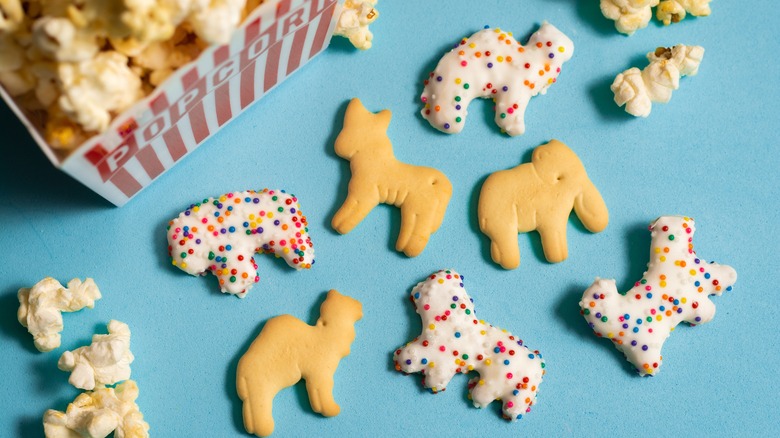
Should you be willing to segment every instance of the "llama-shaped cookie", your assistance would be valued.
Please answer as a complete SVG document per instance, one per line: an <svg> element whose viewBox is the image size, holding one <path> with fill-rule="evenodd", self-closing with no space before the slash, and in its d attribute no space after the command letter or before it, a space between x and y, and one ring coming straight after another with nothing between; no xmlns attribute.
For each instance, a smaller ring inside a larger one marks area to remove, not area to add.
<svg viewBox="0 0 780 438"><path fill-rule="evenodd" d="M715 304L710 300L709 295L721 295L723 291L730 291L737 278L735 270L729 266L709 263L698 257L694 251L692 242L695 227L693 218L675 216L662 216L650 225L652 240L648 267L642 278L625 294L618 293L614 280L597 279L584 293L580 304L581 312L597 336L610 339L618 350L624 353L627 360L635 366L640 375L656 375L662 363L661 350L664 342L679 323L686 322L692 325L699 325L710 321L715 315Z"/></svg>
<svg viewBox="0 0 780 438"><path fill-rule="evenodd" d="M535 402L538 388L544 374L545 363L537 350L530 350L521 340L508 332L478 319L475 314L473 301L464 288L464 277L452 270L441 270L431 275L411 290L411 298L422 321L423 332L417 338L396 350L394 356L396 369L405 373L421 372L424 376L423 385L434 393L444 391L454 375L476 371L480 375L471 379L468 384L470 397L476 407L485 407L495 400L501 400L504 417L509 420L521 419Z"/></svg>
<svg viewBox="0 0 780 438"><path fill-rule="evenodd" d="M481 190L478 204L479 228L491 239L491 255L494 261L506 269L516 269L521 261L517 237L518 232L539 231L545 257L550 262L555 263L565 260L568 255L566 228L572 208L585 227L592 232L601 232L608 224L608 212L605 204L595 185L589 179L582 163L573 151L564 144L556 140L552 140L547 144L537 147L532 154L532 161L507 170L495 172L488 177Z"/></svg>
<svg viewBox="0 0 780 438"><path fill-rule="evenodd" d="M304 378L311 407L316 412L328 417L338 415L340 408L333 398L333 376L340 360L350 354L350 346L355 337L354 323L362 318L362 305L355 299L345 296L334 290L330 290L320 309L320 317L314 327L290 315L280 315L269 320L238 363L236 385L238 394L243 403L243 419L247 432L260 436L269 436L273 431L272 402L279 390L292 386Z"/></svg>
<svg viewBox="0 0 780 438"><path fill-rule="evenodd" d="M348 233L363 220L374 207L381 203L393 205L401 209L401 227L395 248L410 257L418 256L425 247L430 237L441 225L452 191L452 185L444 174L433 168L411 165L398 161L394 156L391 142L386 133L391 119L391 113L388 109L375 114L367 110L358 99L354 97L347 107L343 128L335 143L335 154L349 161L352 175L348 187L347 198L332 219L332 227L341 234Z"/></svg>
<svg viewBox="0 0 780 438"><path fill-rule="evenodd" d="M256 264L253 257L254 253L268 253L284 259L288 265L298 270L309 269L314 262L314 250L308 231L308 223L300 208L297 197L282 190L264 190L227 193L217 198L207 198L191 206L170 222L167 230L169 254L173 264L191 275L204 275L209 271L218 277L221 291L243 298L253 284L259 281Z"/></svg>
<svg viewBox="0 0 780 438"><path fill-rule="evenodd" d="M511 136L521 135L525 132L524 113L531 98L539 94L545 94L549 86L555 83L563 65L573 54L574 46L571 40L551 24L545 22L529 39L527 45L522 45L514 39L511 32L487 28L459 41L452 50L443 56L435 69L424 82L425 86L420 100L425 104L420 114L435 128L446 133L457 133L462 130L466 120L468 104L475 98L492 98L495 104L495 123Z"/></svg>

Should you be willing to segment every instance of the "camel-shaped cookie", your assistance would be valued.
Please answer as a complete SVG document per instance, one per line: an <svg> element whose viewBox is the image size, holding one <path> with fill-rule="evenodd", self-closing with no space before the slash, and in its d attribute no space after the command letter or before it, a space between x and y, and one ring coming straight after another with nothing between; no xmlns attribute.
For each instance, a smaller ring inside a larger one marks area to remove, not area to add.
<svg viewBox="0 0 780 438"><path fill-rule="evenodd" d="M221 291L243 298L254 283L258 282L257 267L253 257L254 253L268 253L284 259L288 265L298 270L309 269L314 262L314 250L308 231L306 218L301 211L296 197L281 190L264 190L227 193L217 198L208 198L192 205L169 223L167 231L168 251L174 265L192 275L205 275L208 271L218 277Z"/></svg>
<svg viewBox="0 0 780 438"><path fill-rule="evenodd" d="M679 323L686 322L692 325L699 325L710 321L714 316L716 308L709 295L721 295L723 291L730 291L737 278L736 272L731 266L708 263L696 255L692 243L695 227L693 218L674 216L662 216L649 226L652 239L648 267L642 278L625 294L618 293L614 280L597 279L584 293L580 303L581 313L597 336L610 339L618 350L624 353L627 360L635 366L640 375L656 375L662 363L661 350L664 342Z"/></svg>
<svg viewBox="0 0 780 438"><path fill-rule="evenodd" d="M538 350L532 351L518 338L506 331L478 319L475 314L473 301L466 292L463 285L464 277L452 270L441 270L431 275L412 289L410 298L422 320L423 333L419 336L394 352L394 360L396 369L405 373L421 372L424 376L422 385L435 393L444 391L454 375L476 371L480 375L469 380L469 394L474 406L482 408L488 406L493 400L503 400L502 412L505 418L513 421L521 418L535 402L538 388L544 374L545 363Z"/></svg>
<svg viewBox="0 0 780 438"><path fill-rule="evenodd" d="M279 390L292 386L304 378L311 406L314 411L328 417L335 416L341 411L333 396L333 376L340 360L350 354L350 346L355 337L354 324L362 318L362 305L355 299L342 295L335 290L330 290L320 309L320 317L315 325L311 326L290 315L280 315L269 320L238 363L236 385L238 394L243 403L243 418L246 431L259 436L269 436L273 431L272 402Z"/></svg>
<svg viewBox="0 0 780 438"><path fill-rule="evenodd" d="M582 163L572 150L558 140L552 140L547 144L537 147L532 154L532 162L523 164L511 169L495 172L488 177L481 190L478 204L479 228L491 239L491 258L507 270L519 267L520 256L516 233L537 230L540 235L545 257L549 262L556 263L565 260L568 255L566 236L566 227L572 208L585 227L592 232L601 232L608 224L608 211L600 194L588 177Z"/></svg>
<svg viewBox="0 0 780 438"><path fill-rule="evenodd" d="M411 165L398 161L394 156L391 143L386 133L391 119L391 111L384 110L376 114L369 112L358 99L354 97L347 107L343 128L335 143L335 154L349 161L352 175L348 187L347 198L332 219L332 227L341 234L348 233L363 220L374 207L381 203L393 205L401 209L401 227L395 248L410 257L418 256L425 247L430 237L441 225L452 191L452 185L444 174L433 168Z"/></svg>
<svg viewBox="0 0 780 438"><path fill-rule="evenodd" d="M555 83L563 65L573 54L574 46L571 40L551 24L545 22L529 39L525 46L513 39L511 32L504 32L499 29L485 29L459 41L452 50L443 56L435 69L424 82L424 88L421 98L424 106L420 113L435 128L446 133L458 133L463 129L469 104L475 98L491 98L495 104L495 122L505 132L511 136L521 135L525 132L524 113L531 98L539 94L545 94L549 86Z"/></svg>

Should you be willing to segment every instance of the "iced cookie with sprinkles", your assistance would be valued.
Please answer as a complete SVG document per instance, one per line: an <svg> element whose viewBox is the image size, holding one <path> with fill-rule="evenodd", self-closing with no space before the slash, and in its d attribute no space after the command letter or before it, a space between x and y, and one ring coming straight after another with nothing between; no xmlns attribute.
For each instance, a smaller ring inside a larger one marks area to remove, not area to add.
<svg viewBox="0 0 780 438"><path fill-rule="evenodd" d="M524 113L531 98L539 94L545 94L549 86L556 82L563 63L571 58L574 48L573 42L553 25L545 22L530 38L525 46L513 39L512 33L487 27L467 38L462 38L453 49L442 57L435 69L424 82L424 88L421 98L424 107L420 113L435 128L446 133L459 133L465 123L469 103L475 98L492 98L495 104L495 121L503 131L512 136L521 135L525 132Z"/></svg>
<svg viewBox="0 0 780 438"><path fill-rule="evenodd" d="M615 280L597 279L584 293L580 303L581 313L597 336L610 339L642 376L657 374L662 363L661 350L664 342L679 323L686 322L693 326L711 321L715 314L716 308L709 295L720 295L725 291L731 291L738 275L732 267L704 261L695 254L692 241L695 230L693 218L677 216L662 216L649 226L652 238L650 258L647 270L641 279L627 293L618 293Z"/></svg>
<svg viewBox="0 0 780 438"><path fill-rule="evenodd" d="M255 261L253 257L255 253L268 253L284 259L288 265L298 270L309 269L314 262L314 251L307 227L308 223L300 208L297 197L282 190L263 190L228 193L216 198L207 198L191 206L170 222L167 230L168 250L173 264L191 275L205 275L208 271L217 276L222 292L233 294L242 298L259 278Z"/></svg>
<svg viewBox="0 0 780 438"><path fill-rule="evenodd" d="M407 373L423 373L423 386L435 393L444 391L454 375L475 371L480 374L469 381L469 396L475 406L481 408L488 406L493 400L502 400L502 411L505 418L513 421L519 419L530 410L536 399L537 390L545 372L545 363L538 350L530 350L521 340L507 331L478 319L474 310L474 304L464 288L464 278L453 270L441 270L431 275L412 289L410 298L422 320L423 331L421 335L394 352L395 369Z"/></svg>

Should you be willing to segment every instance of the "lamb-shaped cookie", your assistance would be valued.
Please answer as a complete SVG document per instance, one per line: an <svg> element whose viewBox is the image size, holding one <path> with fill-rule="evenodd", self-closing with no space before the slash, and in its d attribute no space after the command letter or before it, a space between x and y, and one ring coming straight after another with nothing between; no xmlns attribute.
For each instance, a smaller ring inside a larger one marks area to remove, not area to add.
<svg viewBox="0 0 780 438"><path fill-rule="evenodd" d="M478 205L479 228L491 239L491 258L505 269L514 269L519 266L520 256L517 238L518 232L539 231L545 257L549 262L556 263L565 260L568 256L566 227L572 208L585 227L592 232L601 232L608 224L608 211L600 194L588 177L582 163L572 150L557 140L552 141L535 149L532 156L532 162L523 164L511 169L495 172L488 177L481 190Z"/></svg>
<svg viewBox="0 0 780 438"><path fill-rule="evenodd" d="M452 50L443 56L435 69L424 82L425 87L421 97L424 107L420 113L435 128L446 133L458 133L463 129L469 104L475 98L491 98L495 103L495 122L505 132L511 136L521 135L525 132L524 113L531 98L539 94L545 94L549 86L555 83L563 65L573 54L574 46L571 40L551 24L545 22L529 39L525 46L514 40L511 32L487 28L459 41Z"/></svg>
<svg viewBox="0 0 780 438"><path fill-rule="evenodd" d="M418 256L425 247L430 237L441 225L452 191L452 185L446 176L436 169L412 165L398 161L393 154L392 145L386 133L391 119L391 111L384 110L376 114L369 112L358 99L354 97L347 107L343 128L335 143L335 154L349 161L352 175L348 187L347 198L332 219L332 227L341 234L347 234L364 219L374 207L381 203L393 205L401 209L401 227L395 248L410 257Z"/></svg>
<svg viewBox="0 0 780 438"><path fill-rule="evenodd" d="M99 388L93 391L80 394L67 408L66 412L57 411L52 409L47 410L43 417L44 433L47 438L104 438L113 432L116 438L149 438L149 425L144 420L138 406L135 402L139 393L137 383L131 380L127 380L113 388Z"/></svg>
<svg viewBox="0 0 780 438"><path fill-rule="evenodd" d="M92 279L88 277L83 283L78 279L72 279L65 288L56 280L50 277L46 277L31 288L23 288L18 290L18 299L20 304L17 314L18 321L33 335L35 347L42 352L47 352L59 347L61 342L61 337L60 333L63 329L63 320L61 312L74 312L85 308L93 308L95 301L101 298L101 293Z"/></svg>
<svg viewBox="0 0 780 438"><path fill-rule="evenodd" d="M308 233L307 220L301 211L296 197L281 190L264 190L227 193L217 198L208 198L191 206L170 222L167 230L168 250L173 264L191 275L204 275L209 271L218 277L221 291L243 298L252 286L259 281L256 264L253 257L254 253L268 253L284 259L288 265L298 270L309 269L314 262L314 249Z"/></svg>
<svg viewBox="0 0 780 438"><path fill-rule="evenodd" d="M91 345L64 352L58 362L58 369L71 372L69 383L78 388L88 390L113 384L130 378L131 372L130 364L135 360L130 350L130 341L131 333L128 325L116 320L111 320L108 324L108 334L104 335L100 334L93 335Z"/></svg>
<svg viewBox="0 0 780 438"><path fill-rule="evenodd" d="M648 267L642 278L625 294L618 293L614 280L597 279L584 293L580 303L581 313L597 336L610 339L618 350L624 353L627 360L635 366L640 375L656 375L662 363L661 350L664 342L679 323L684 322L694 325L709 322L715 315L715 304L710 300L709 295L721 295L723 291L730 291L737 278L735 270L729 266L706 262L695 254L692 242L695 227L693 218L675 216L662 216L649 226L652 239Z"/></svg>
<svg viewBox="0 0 780 438"><path fill-rule="evenodd" d="M625 105L625 111L637 117L647 117L651 112L653 102L662 103L667 103L671 98L673 91L678 89L681 76L692 76L696 75L705 50L699 46L676 45L670 48L664 47L659 47L653 52L646 54L650 64L640 71L637 67L633 67L617 75L613 83L610 87L614 94L614 101L619 106Z"/></svg>
<svg viewBox="0 0 780 438"><path fill-rule="evenodd" d="M243 403L243 418L246 431L257 436L269 436L273 431L272 402L279 390L292 386L304 378L311 406L314 411L328 417L339 415L340 408L333 398L334 374L340 360L350 354L350 346L355 337L354 324L362 318L362 305L356 300L341 294L335 290L330 290L320 309L320 317L315 325L311 326L290 315L281 315L268 320L259 334L238 362L236 387L238 394Z"/></svg>
<svg viewBox="0 0 780 438"><path fill-rule="evenodd" d="M475 406L481 408L488 406L494 399L503 401L502 411L505 418L512 421L522 418L535 402L538 388L544 374L545 363L538 350L533 351L524 345L523 341L506 331L476 318L473 301L463 287L463 276L452 270L442 270L431 275L412 289L410 298L422 320L423 331L421 335L394 352L395 369L407 373L421 372L423 376L423 386L435 393L444 391L454 375L476 371L480 375L469 380L469 395Z"/></svg>

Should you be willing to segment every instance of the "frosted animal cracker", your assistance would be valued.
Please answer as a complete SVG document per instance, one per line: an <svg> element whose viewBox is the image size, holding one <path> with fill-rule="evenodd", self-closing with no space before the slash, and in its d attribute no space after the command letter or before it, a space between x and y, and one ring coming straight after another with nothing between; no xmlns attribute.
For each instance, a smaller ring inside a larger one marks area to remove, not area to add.
<svg viewBox="0 0 780 438"><path fill-rule="evenodd" d="M472 378L468 384L470 398L476 407L484 408L495 400L503 400L502 412L505 418L512 421L522 418L536 401L536 394L545 372L545 364L539 351L531 350L519 339L508 332L478 319L475 314L473 301L463 287L463 276L452 270L442 270L431 275L411 290L411 298L422 321L423 333L419 336L394 352L395 369L407 373L421 372L424 376L423 385L434 393L444 391L454 375L477 371L479 376Z"/></svg>
<svg viewBox="0 0 780 438"><path fill-rule="evenodd" d="M646 54L650 64L640 71L636 66L618 74L610 88L614 94L614 101L619 106L625 105L626 112L638 117L646 117L650 114L653 102L666 103L671 99L672 91L679 89L679 81L682 76L692 76L696 75L705 50L699 46L676 45L670 48L660 47L653 52Z"/></svg>
<svg viewBox="0 0 780 438"><path fill-rule="evenodd" d="M544 23L530 38L525 46L517 42L510 32L487 28L461 40L453 49L442 57L435 69L424 82L425 86L421 97L424 107L420 113L435 128L446 133L459 133L463 128L467 114L467 108L473 98L492 98L495 103L495 121L503 131L512 136L521 135L525 132L524 114L531 97L546 93L548 87L555 83L564 62L571 58L574 48L572 41L550 23Z"/></svg>
<svg viewBox="0 0 780 438"><path fill-rule="evenodd" d="M130 364L135 360L130 350L130 341L131 333L128 325L116 320L111 320L108 324L108 334L99 334L93 335L91 344L72 351L67 351L59 358L58 365L59 370L71 372L69 383L78 388L88 390L114 384L129 379L131 374Z"/></svg>
<svg viewBox="0 0 780 438"><path fill-rule="evenodd" d="M284 259L288 265L298 270L309 269L314 262L314 249L308 233L307 220L301 211L296 197L281 190L261 190L228 193L217 198L207 198L200 202L192 205L169 223L167 234L172 264L192 275L203 275L207 272L211 272L218 277L222 292L234 294L242 299L254 283L258 282L257 267L253 257L254 253L268 253Z"/></svg>
<svg viewBox="0 0 780 438"><path fill-rule="evenodd" d="M61 337L60 333L63 329L63 320L61 312L74 312L85 308L93 308L96 300L101 298L100 292L92 279L88 277L83 283L78 279L72 279L65 288L55 279L48 277L40 281L31 288L23 288L18 290L18 297L20 304L17 314L18 321L33 335L35 346L40 352L47 352L59 347L61 342Z"/></svg>
<svg viewBox="0 0 780 438"><path fill-rule="evenodd" d="M580 305L582 314L597 336L612 340L616 348L625 354L627 360L635 366L640 375L656 375L662 363L661 350L664 342L679 323L684 322L694 325L709 322L714 316L716 308L709 295L720 295L725 291L730 291L737 277L735 270L729 266L706 262L698 257L694 251L692 242L695 226L692 218L675 216L662 216L649 226L652 238L650 257L647 270L641 279L625 294L618 293L614 280L597 279L584 293Z"/></svg>

